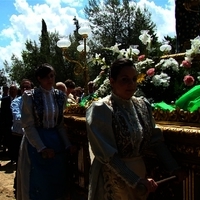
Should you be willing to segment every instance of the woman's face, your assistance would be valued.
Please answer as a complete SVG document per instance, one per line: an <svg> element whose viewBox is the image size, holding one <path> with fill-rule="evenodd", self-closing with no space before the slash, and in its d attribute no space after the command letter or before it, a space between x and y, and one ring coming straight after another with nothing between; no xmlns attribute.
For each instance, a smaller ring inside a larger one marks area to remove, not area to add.
<svg viewBox="0 0 200 200"><path fill-rule="evenodd" d="M110 78L110 82L112 89L113 93L120 97L121 98L127 100L131 98L135 92L137 87L137 72L135 68L133 67L127 66L122 69L117 77L117 79L115 80L112 78Z"/></svg>
<svg viewBox="0 0 200 200"><path fill-rule="evenodd" d="M54 71L51 71L49 74L44 77L45 78L38 77L38 81L40 82L41 87L47 90L51 90L54 85L55 81L55 75Z"/></svg>

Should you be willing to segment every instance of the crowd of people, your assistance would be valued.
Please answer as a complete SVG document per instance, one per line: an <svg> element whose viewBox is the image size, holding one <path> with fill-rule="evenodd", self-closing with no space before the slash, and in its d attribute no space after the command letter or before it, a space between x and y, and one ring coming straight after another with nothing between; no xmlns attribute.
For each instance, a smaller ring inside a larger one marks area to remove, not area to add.
<svg viewBox="0 0 200 200"><path fill-rule="evenodd" d="M55 72L53 67L46 63L37 67L35 73L39 86L35 88L30 79L26 79L22 80L19 91L15 83L9 86L4 86L1 101L1 111L0 130L1 147L5 153L9 156L11 162L16 163L16 176L14 182L17 200L64 200L68 195L68 176L67 156L77 153L77 147L71 143L66 133L66 129L64 125L63 111L67 105L80 103L82 99L86 97L82 88L77 86L73 80L68 79L64 82L59 82L55 83ZM154 192L158 186L153 178L146 178L146 170L143 158L146 149L151 148L154 150L169 172L176 175L178 180L182 181L186 175L172 156L164 143L161 130L157 128L153 120L150 103L143 97L133 97L137 87L137 72L134 64L131 60L125 59L118 59L110 66L110 84L112 89L111 94L104 98L94 102L87 108L86 117L87 132L89 141L94 157L91 167L89 191L88 199L103 200L111 199L113 200L122 199L126 200L130 199L145 200L150 192ZM88 84L88 96L94 93L94 86L92 80ZM146 188L145 194L138 193L137 185L141 184Z"/></svg>

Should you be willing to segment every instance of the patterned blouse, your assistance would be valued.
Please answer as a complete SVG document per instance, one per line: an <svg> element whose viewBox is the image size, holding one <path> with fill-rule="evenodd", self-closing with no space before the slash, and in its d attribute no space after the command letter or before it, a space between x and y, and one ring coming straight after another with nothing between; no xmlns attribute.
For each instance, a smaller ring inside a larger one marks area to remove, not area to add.
<svg viewBox="0 0 200 200"><path fill-rule="evenodd" d="M47 129L52 128L57 128L58 132L63 140L66 148L71 145L67 137L66 133L66 129L64 125L63 112L64 106L65 108L66 96L62 92L58 90L53 88L49 91L44 90L44 89L40 87L32 90L28 90L24 92L23 97L23 101L21 121L25 130L25 135L28 139L32 146L34 146L40 152L45 146L42 141L38 133L37 128L43 128Z"/></svg>

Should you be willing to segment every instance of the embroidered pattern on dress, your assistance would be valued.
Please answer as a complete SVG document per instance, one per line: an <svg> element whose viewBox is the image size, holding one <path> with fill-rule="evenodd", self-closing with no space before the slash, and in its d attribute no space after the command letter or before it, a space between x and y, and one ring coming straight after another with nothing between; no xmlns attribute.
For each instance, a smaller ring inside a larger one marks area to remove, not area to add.
<svg viewBox="0 0 200 200"><path fill-rule="evenodd" d="M43 112L44 108L42 96L42 90L38 88L34 88L36 89L33 89L32 93L33 107L33 111L35 119L36 127L43 127Z"/></svg>
<svg viewBox="0 0 200 200"><path fill-rule="evenodd" d="M120 200L124 200L120 197L124 196L122 194L118 194L119 192L118 188L124 189L122 188L125 188L127 186L124 181L111 172L111 168L110 170L105 164L102 169L103 171L104 182L105 182L104 188L105 192L104 197L105 200L111 200L115 199Z"/></svg>
<svg viewBox="0 0 200 200"><path fill-rule="evenodd" d="M152 128L153 128L150 120L150 116L146 104L142 98L137 98L133 97L132 99L135 110L136 111L135 122L131 122L130 119L129 120L125 119L119 108L115 102L111 99L112 103L113 111L113 129L115 134L116 142L118 148L118 152L121 157L131 157L134 155L130 152L135 152L136 145L138 145L137 140L137 133L140 132L143 136L142 142L139 150L141 155L142 151L147 148L147 144L149 143L152 133ZM133 133L133 139L131 136L130 129L126 128L128 127L127 121L128 121L132 123ZM139 124L143 125L141 127L142 129L139 128Z"/></svg>
<svg viewBox="0 0 200 200"><path fill-rule="evenodd" d="M32 91L33 107L33 111L35 119L36 127L43 127L43 117L44 107L42 95L42 90L40 88L36 88ZM57 126L62 121L63 113L63 107L65 99L64 94L58 90L56 89L55 88L53 95L55 99L55 102L57 102L59 113L58 111L58 115Z"/></svg>
<svg viewBox="0 0 200 200"><path fill-rule="evenodd" d="M153 126L151 120L151 113L149 113L149 111L147 107L147 101L145 104L145 100L141 97L142 98L137 98L133 97L132 99L136 108L137 113L143 128L143 140L140 147L140 153L142 154L145 149L148 148L148 143L149 145L152 136Z"/></svg>

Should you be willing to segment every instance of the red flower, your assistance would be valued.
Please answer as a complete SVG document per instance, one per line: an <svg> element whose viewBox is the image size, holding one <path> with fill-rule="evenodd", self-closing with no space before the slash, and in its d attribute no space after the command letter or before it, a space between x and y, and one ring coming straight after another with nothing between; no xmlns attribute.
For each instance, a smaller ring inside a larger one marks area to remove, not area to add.
<svg viewBox="0 0 200 200"><path fill-rule="evenodd" d="M191 62L190 62L187 60L183 60L182 62L182 66L186 68L191 68Z"/></svg>
<svg viewBox="0 0 200 200"><path fill-rule="evenodd" d="M145 60L145 55L141 55L138 57L138 61L142 61Z"/></svg>
<svg viewBox="0 0 200 200"><path fill-rule="evenodd" d="M188 86L192 86L194 84L195 80L193 77L194 76L186 75L183 80L185 85Z"/></svg>
<svg viewBox="0 0 200 200"><path fill-rule="evenodd" d="M150 77L152 77L155 73L155 68L151 68L147 70L146 74Z"/></svg>

